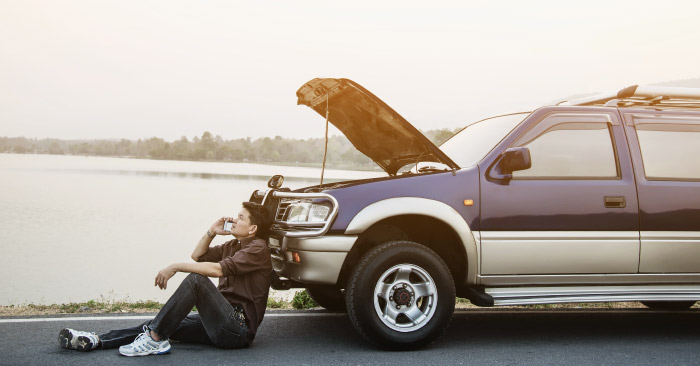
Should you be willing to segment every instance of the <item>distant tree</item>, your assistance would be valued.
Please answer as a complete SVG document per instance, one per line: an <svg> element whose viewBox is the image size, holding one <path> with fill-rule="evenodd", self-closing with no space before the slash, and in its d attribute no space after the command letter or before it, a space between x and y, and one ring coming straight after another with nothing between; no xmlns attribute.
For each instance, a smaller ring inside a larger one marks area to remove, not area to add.
<svg viewBox="0 0 700 366"><path fill-rule="evenodd" d="M190 154L191 144L185 136L183 136L178 140L171 144L171 154L172 158L180 160L184 160L189 158Z"/></svg>
<svg viewBox="0 0 700 366"><path fill-rule="evenodd" d="M202 136L201 139L198 144L200 148L201 148L206 151L214 151L216 148L217 143L213 137L213 136L209 131L205 131Z"/></svg>
<svg viewBox="0 0 700 366"><path fill-rule="evenodd" d="M190 140L184 136L174 142L168 142L161 138L155 137L134 141L125 139L117 140L86 140L31 139L20 137L0 137L0 152L116 156L126 156L143 158L186 160L273 162L296 164L311 164L320 165L323 160L325 138L290 139L279 135L272 137L263 137L253 140L249 137L225 140L219 135L214 136L211 132L205 131L200 137L195 136ZM343 136L329 136L326 166L359 169L377 169L375 164L367 157L361 153ZM458 130L440 129L423 132L429 139L438 145L454 134Z"/></svg>
<svg viewBox="0 0 700 366"><path fill-rule="evenodd" d="M28 147L21 145L15 145L17 146L13 146L12 151L14 153L22 154L30 152L30 150Z"/></svg>
<svg viewBox="0 0 700 366"><path fill-rule="evenodd" d="M60 155L64 154L63 148L62 148L58 142L52 142L49 147L48 152L49 154L53 154Z"/></svg>
<svg viewBox="0 0 700 366"><path fill-rule="evenodd" d="M133 142L129 140L123 139L121 139L119 143L116 146L117 150L117 154L121 156L129 156L133 155L132 148Z"/></svg>
<svg viewBox="0 0 700 366"><path fill-rule="evenodd" d="M193 160L204 160L206 157L207 151L201 148L196 148L190 152L190 159Z"/></svg>

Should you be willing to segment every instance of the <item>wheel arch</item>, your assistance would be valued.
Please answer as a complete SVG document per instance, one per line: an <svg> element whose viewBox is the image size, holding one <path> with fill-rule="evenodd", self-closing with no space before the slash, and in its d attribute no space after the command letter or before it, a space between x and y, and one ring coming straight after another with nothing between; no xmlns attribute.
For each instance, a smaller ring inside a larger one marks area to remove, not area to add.
<svg viewBox="0 0 700 366"><path fill-rule="evenodd" d="M456 286L473 283L476 278L478 253L475 239L467 223L455 209L442 202L430 199L415 197L399 197L378 201L362 209L351 221L345 231L346 235L357 235L358 239L346 258L337 281L343 286L354 266L365 253L381 243L393 240L411 240L426 246L438 254L445 262L451 270Z"/></svg>

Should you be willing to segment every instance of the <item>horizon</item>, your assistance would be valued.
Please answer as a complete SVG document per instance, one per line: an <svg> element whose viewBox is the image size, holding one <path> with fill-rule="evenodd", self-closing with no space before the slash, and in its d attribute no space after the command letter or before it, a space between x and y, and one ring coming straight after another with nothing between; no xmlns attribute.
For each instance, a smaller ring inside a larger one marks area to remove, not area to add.
<svg viewBox="0 0 700 366"><path fill-rule="evenodd" d="M58 140L66 142L83 141L112 141L114 142L124 140L134 141L143 140L148 140L154 138L161 139L168 143L178 141L184 138L191 142L196 138L200 139L205 133L209 132L214 138L221 137L223 141L231 141L243 139L243 140L248 139L254 141L267 138L272 139L279 137L286 139L297 140L302 141L310 139L324 139L324 136L316 137L297 138L293 137L285 137L280 135L268 136L262 136L255 138L250 137L250 136L227 139L216 133L209 131L203 131L200 135L190 136L181 136L181 137L169 140L158 136L152 136L136 138L125 138L121 137L109 138L97 138L75 139L67 139L52 137L38 137L16 136L0 136L0 138L13 139L19 139L23 138L33 140ZM428 130L418 130L423 134L442 131L448 131L452 133L456 133L455 129L443 128L433 128ZM328 138L339 137L346 138L341 132L336 130L337 134L330 134L330 130Z"/></svg>

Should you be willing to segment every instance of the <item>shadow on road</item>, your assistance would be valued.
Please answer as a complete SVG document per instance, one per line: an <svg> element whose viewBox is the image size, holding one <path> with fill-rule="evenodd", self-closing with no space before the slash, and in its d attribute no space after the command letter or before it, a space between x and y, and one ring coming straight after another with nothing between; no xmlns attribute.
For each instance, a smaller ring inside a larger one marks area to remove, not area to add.
<svg viewBox="0 0 700 366"><path fill-rule="evenodd" d="M685 340L700 341L700 311L695 310L671 312L663 312L647 310L630 311L600 310L581 312L554 311L517 311L505 313L499 312L491 314L483 312L471 315L468 311L455 314L445 335L432 347L461 347L478 344L525 345L576 343L612 344L622 341L652 342L662 340Z"/></svg>

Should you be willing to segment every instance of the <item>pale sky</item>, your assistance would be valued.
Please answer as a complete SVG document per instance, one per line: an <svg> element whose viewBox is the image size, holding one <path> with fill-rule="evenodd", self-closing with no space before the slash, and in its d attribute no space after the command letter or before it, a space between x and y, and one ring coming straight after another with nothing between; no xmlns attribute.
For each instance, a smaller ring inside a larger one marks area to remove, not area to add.
<svg viewBox="0 0 700 366"><path fill-rule="evenodd" d="M163 137L168 140L200 135L206 130L227 139L281 135L296 138L323 137L324 120L306 107L296 105L295 90L314 77L349 77L374 93L420 129L455 128L492 115L528 110L569 95L616 90L635 84L646 84L699 77L700 1L378 1L333 2L329 1L199 1L0 0L0 136L54 137L68 139Z"/></svg>

